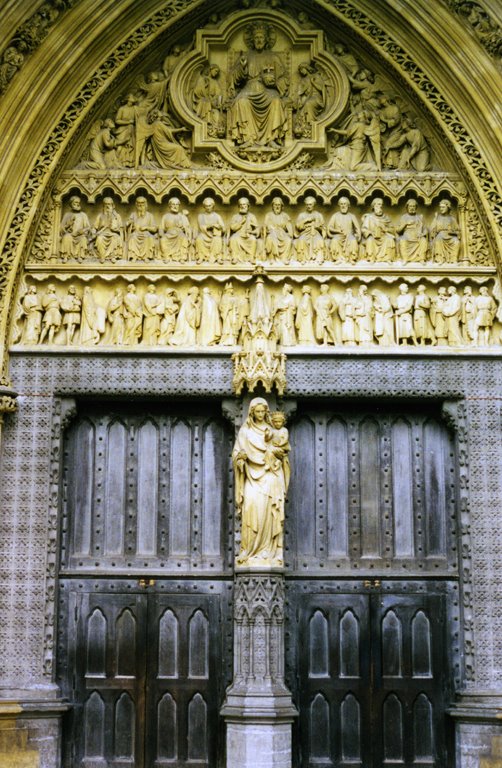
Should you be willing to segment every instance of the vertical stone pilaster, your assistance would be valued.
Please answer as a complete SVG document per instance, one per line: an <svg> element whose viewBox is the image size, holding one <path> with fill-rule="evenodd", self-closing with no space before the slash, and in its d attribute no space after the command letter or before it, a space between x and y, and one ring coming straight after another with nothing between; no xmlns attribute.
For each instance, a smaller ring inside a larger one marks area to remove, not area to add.
<svg viewBox="0 0 502 768"><path fill-rule="evenodd" d="M262 573L241 570L236 574L234 604L234 677L221 712L226 724L227 768L233 768L291 768L291 750L292 722L297 713L284 680L284 606L285 594L283 573L279 569Z"/></svg>

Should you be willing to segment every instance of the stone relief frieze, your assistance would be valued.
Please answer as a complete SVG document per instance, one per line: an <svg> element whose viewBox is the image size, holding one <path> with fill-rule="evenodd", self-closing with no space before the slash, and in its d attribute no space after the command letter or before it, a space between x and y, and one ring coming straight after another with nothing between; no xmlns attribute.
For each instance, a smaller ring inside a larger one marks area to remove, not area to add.
<svg viewBox="0 0 502 768"><path fill-rule="evenodd" d="M234 354L234 388L240 392L245 382L253 390L259 380L269 392L275 383L284 392L285 380L285 349L293 348L397 346L484 347L502 343L500 303L494 297L495 288L488 284L419 283L416 287L399 279L388 285L377 279L365 284L351 278L349 284L327 279L320 283L311 279L294 285L285 278L275 283L260 276L249 282L229 281L221 288L215 280L206 279L199 285L186 278L176 284L162 277L148 284L143 277L132 283L116 277L112 284L93 278L90 285L75 281L66 286L57 279L29 285L20 297L17 312L17 327L13 341L24 346L108 347L136 347L184 349L239 348Z"/></svg>
<svg viewBox="0 0 502 768"><path fill-rule="evenodd" d="M45 212L27 266L44 263L81 265L86 269L99 263L109 271L119 265L147 266L152 263L167 268L190 265L202 270L221 266L221 270L250 269L262 264L297 269L330 265L334 270L351 265L364 269L376 265L422 269L481 268L490 267L488 244L474 208L459 185L447 182L436 186L437 194L424 204L420 186L406 187L403 197L390 191L391 185L362 184L358 186L360 195L369 188L370 196L356 202L343 183L337 184L342 193L328 198L328 204L322 204L317 195L307 194L293 205L288 184L284 194L275 194L262 205L247 194L222 203L212 190L201 189L202 199L184 194L152 195L141 194L118 197L110 195L73 194L55 197ZM332 180L319 178L316 184L326 192ZM307 180L297 177L299 183L307 187Z"/></svg>

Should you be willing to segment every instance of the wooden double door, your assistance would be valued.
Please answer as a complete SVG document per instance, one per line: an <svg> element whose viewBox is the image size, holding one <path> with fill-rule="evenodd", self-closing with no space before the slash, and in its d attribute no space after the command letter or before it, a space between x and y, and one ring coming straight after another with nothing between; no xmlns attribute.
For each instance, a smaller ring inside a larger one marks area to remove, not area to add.
<svg viewBox="0 0 502 768"><path fill-rule="evenodd" d="M215 766L221 738L218 714L225 678L222 622L220 596L211 594L166 594L157 590L158 585L146 586L133 582L84 583L63 585L63 599L68 617L60 662L63 675L62 686L74 705L67 727L65 764L81 768L157 768L189 765L193 768Z"/></svg>
<svg viewBox="0 0 502 768"><path fill-rule="evenodd" d="M450 693L445 639L445 595L436 593L388 594L381 590L357 594L333 592L341 586L333 584L330 594L297 594L295 619L298 623L298 640L290 646L290 660L297 669L291 681L298 704L299 718L296 729L295 762L300 768L360 766L367 768L394 766L444 768L447 764L447 735L445 710Z"/></svg>

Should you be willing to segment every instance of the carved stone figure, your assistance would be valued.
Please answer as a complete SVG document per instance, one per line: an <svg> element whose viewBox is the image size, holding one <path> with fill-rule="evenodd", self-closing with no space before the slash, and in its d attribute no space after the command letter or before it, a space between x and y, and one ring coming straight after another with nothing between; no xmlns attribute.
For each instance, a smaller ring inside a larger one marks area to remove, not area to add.
<svg viewBox="0 0 502 768"><path fill-rule="evenodd" d="M181 201L176 197L171 197L168 202L169 211L163 216L159 232L160 242L160 249L162 257L165 261L186 262L189 256L189 247L191 239L191 230L190 223L186 214L180 211Z"/></svg>
<svg viewBox="0 0 502 768"><path fill-rule="evenodd" d="M366 261L373 262L391 262L395 260L395 241L394 228L389 217L383 212L383 198L375 198L371 204L371 211L363 215L361 227L363 239L363 254Z"/></svg>
<svg viewBox="0 0 502 768"><path fill-rule="evenodd" d="M179 303L176 291L172 288L166 288L163 304L163 315L160 324L160 331L158 341L159 345L164 345L169 344L175 329L176 323L176 319L179 308Z"/></svg>
<svg viewBox="0 0 502 768"><path fill-rule="evenodd" d="M211 346L217 344L221 336L221 322L218 307L218 303L211 293L209 287L204 287L202 291L200 325L198 332L198 342L200 346Z"/></svg>
<svg viewBox="0 0 502 768"><path fill-rule="evenodd" d="M67 293L61 301L61 309L63 313L63 324L66 328L66 342L68 346L72 343L76 328L80 325L81 319L81 314L82 302L78 295L74 285L70 285Z"/></svg>
<svg viewBox="0 0 502 768"><path fill-rule="evenodd" d="M137 105L138 100L133 93L128 93L125 98L125 103L119 107L115 116L115 153L119 167L134 167L136 154L136 127Z"/></svg>
<svg viewBox="0 0 502 768"><path fill-rule="evenodd" d="M163 299L157 294L155 285L150 284L143 298L143 313L142 344L152 346L157 345L160 333L160 319L164 311L164 306Z"/></svg>
<svg viewBox="0 0 502 768"><path fill-rule="evenodd" d="M296 237L295 241L296 257L301 263L310 262L322 263L324 260L324 239L326 235L325 223L324 218L320 212L315 210L316 200L313 196L308 196L305 200L305 211L300 213L297 218L295 226Z"/></svg>
<svg viewBox="0 0 502 768"><path fill-rule="evenodd" d="M137 197L135 203L136 210L132 212L126 224L126 228L128 235L128 257L129 261L145 261L154 260L156 256L157 240L156 236L158 229L153 214L148 211L147 200L144 196Z"/></svg>
<svg viewBox="0 0 502 768"><path fill-rule="evenodd" d="M444 306L447 300L447 294L446 287L440 286L438 289L437 295L432 299L430 314L431 320L433 325L437 343L439 345L447 344L448 329L446 317L443 312Z"/></svg>
<svg viewBox="0 0 502 768"><path fill-rule="evenodd" d="M115 128L115 124L113 120L108 118L104 120L101 126L91 139L88 152L89 156L87 160L83 164L85 168L94 169L103 169L116 168L118 164L118 160L115 149L116 147L116 139L114 134Z"/></svg>
<svg viewBox="0 0 502 768"><path fill-rule="evenodd" d="M80 344L85 345L94 345L99 343L101 336L105 332L106 316L105 310L96 303L93 292L91 287L87 286L83 289L80 331Z"/></svg>
<svg viewBox="0 0 502 768"><path fill-rule="evenodd" d="M302 291L302 297L299 302L296 317L295 325L298 332L298 344L311 345L316 344L314 329L314 311L311 294L311 288L308 286L303 286Z"/></svg>
<svg viewBox="0 0 502 768"><path fill-rule="evenodd" d="M37 344L40 338L42 325L42 314L43 310L40 298L38 295L36 286L32 285L22 299L21 304L23 312L25 316L25 321L20 341L25 344Z"/></svg>
<svg viewBox="0 0 502 768"><path fill-rule="evenodd" d="M395 344L394 327L394 315L392 305L390 299L381 291L376 289L371 292L373 302L373 313L374 335L380 346L389 346Z"/></svg>
<svg viewBox="0 0 502 768"><path fill-rule="evenodd" d="M75 259L80 262L84 260L88 252L88 241L91 231L91 226L87 214L81 210L81 198L74 194L69 201L71 210L64 214L61 224L60 233L61 237L60 246L60 253L63 263L70 259Z"/></svg>
<svg viewBox="0 0 502 768"><path fill-rule="evenodd" d="M396 329L396 343L405 345L409 343L410 339L416 344L413 322L413 314L414 300L413 295L409 293L409 288L407 284L403 283L399 285L399 293L394 302Z"/></svg>
<svg viewBox="0 0 502 768"><path fill-rule="evenodd" d="M248 198L243 197L238 200L238 212L231 218L229 226L229 247L232 263L255 262L256 257L259 232L259 226L256 217L249 211L250 205Z"/></svg>
<svg viewBox="0 0 502 768"><path fill-rule="evenodd" d="M264 284L263 278L258 277L252 294L248 299L248 308L245 316L252 325L256 325L261 324L266 326L270 326L272 321L272 310L270 298Z"/></svg>
<svg viewBox="0 0 502 768"><path fill-rule="evenodd" d="M279 197L272 198L272 211L267 212L265 216L263 229L264 237L265 252L266 256L274 260L280 261L285 264L290 263L292 249L293 237L293 226L289 215L283 211L283 200Z"/></svg>
<svg viewBox="0 0 502 768"><path fill-rule="evenodd" d="M274 317L274 324L279 344L283 346L294 346L296 343L295 322L296 312L296 302L293 294L291 285L284 282L282 293L276 298Z"/></svg>
<svg viewBox="0 0 502 768"><path fill-rule="evenodd" d="M222 324L220 344L227 346L232 346L237 344L240 328L239 305L239 298L235 295L232 283L230 282L225 285L219 305L219 310L221 318Z"/></svg>
<svg viewBox="0 0 502 768"><path fill-rule="evenodd" d="M338 312L342 322L341 333L342 343L345 345L351 346L356 344L356 329L355 325L356 299L351 288L347 288L344 293L338 305Z"/></svg>
<svg viewBox="0 0 502 768"><path fill-rule="evenodd" d="M195 114L199 117L206 123L208 135L214 137L223 137L225 134L225 122L222 110L223 100L223 92L219 82L220 68L214 64L210 64L202 69L198 76L193 88L192 95L192 103Z"/></svg>
<svg viewBox="0 0 502 768"><path fill-rule="evenodd" d="M322 75L318 70L314 63L301 63L298 67L298 72L300 76L300 81L298 85L294 106L295 114L293 124L293 129L295 136L310 138L312 135L312 128L317 118L323 111L326 107L327 101L326 83Z"/></svg>
<svg viewBox="0 0 502 768"><path fill-rule="evenodd" d="M361 232L359 224L355 216L349 212L350 206L350 199L342 195L338 201L339 210L333 214L329 221L328 226L327 233L330 238L329 245L330 258L335 262L346 261L354 264L357 260L359 244L361 237Z"/></svg>
<svg viewBox="0 0 502 768"><path fill-rule="evenodd" d="M460 249L460 236L459 225L454 215L450 214L451 204L449 200L444 199L439 202L439 210L435 215L430 228L431 244L431 253L432 259L436 264L453 263L458 262Z"/></svg>
<svg viewBox="0 0 502 768"><path fill-rule="evenodd" d="M106 307L106 315L109 326L108 343L115 345L122 345L124 342L125 324L124 315L125 310L124 303L124 295L122 289L116 288Z"/></svg>
<svg viewBox="0 0 502 768"><path fill-rule="evenodd" d="M55 334L60 328L62 320L62 316L60 310L60 301L56 293L56 289L53 284L49 284L46 291L41 301L41 305L44 312L42 322L42 329L40 337L40 344L44 343L46 337L49 344L53 343Z"/></svg>
<svg viewBox="0 0 502 768"><path fill-rule="evenodd" d="M0 66L0 93L3 93L9 83L17 72L21 67L24 61L24 56L15 46L10 46L5 49Z"/></svg>
<svg viewBox="0 0 502 768"><path fill-rule="evenodd" d="M108 259L113 262L123 257L123 228L122 219L115 209L114 202L110 196L103 199L103 210L98 215L95 222L94 230L95 246L100 262L103 263Z"/></svg>
<svg viewBox="0 0 502 768"><path fill-rule="evenodd" d="M155 110L149 114L148 121L137 123L136 146L144 147L137 165L159 167L164 169L179 168L189 168L191 164L187 151L177 140L177 134L186 133L186 128L173 126L169 117L163 111Z"/></svg>
<svg viewBox="0 0 502 768"><path fill-rule="evenodd" d="M471 344L476 342L478 333L476 325L476 316L477 312L476 301L473 295L472 288L471 286L465 286L461 302L462 307L461 312L462 338L465 344Z"/></svg>
<svg viewBox="0 0 502 768"><path fill-rule="evenodd" d="M284 443L287 434L275 435L267 402L262 397L251 399L246 420L239 431L233 452L235 479L236 512L241 519L241 546L237 563L246 567L283 566L283 544L284 510L289 468L285 470L285 458L287 454L287 444L274 445L274 439L279 443Z"/></svg>
<svg viewBox="0 0 502 768"><path fill-rule="evenodd" d="M427 295L425 285L421 284L417 287L417 292L414 301L413 324L416 339L419 344L424 345L429 341L432 345L436 344L436 337L433 326L430 319L430 312L432 304L430 297Z"/></svg>
<svg viewBox="0 0 502 768"><path fill-rule="evenodd" d="M380 126L375 120L376 116L365 110L359 110L352 115L346 129L330 129L331 133L347 138L345 142L335 147L331 157L331 164L333 168L351 170L373 170L378 169L373 152L377 152L378 162L381 163L380 157L381 153L380 144Z"/></svg>
<svg viewBox="0 0 502 768"><path fill-rule="evenodd" d="M207 262L208 263L223 263L223 234L225 230L225 225L220 215L214 211L215 204L212 198L206 197L203 201L203 206L204 212L198 215L198 229L195 238L195 258L197 263Z"/></svg>
<svg viewBox="0 0 502 768"><path fill-rule="evenodd" d="M258 22L247 27L245 31L245 39L249 50L240 54L230 73L231 82L230 93L232 99L227 115L227 135L239 150L260 146L276 150L282 148L287 126L287 117L285 101L289 86L285 65L280 55L271 51L275 41L275 31L271 25Z"/></svg>
<svg viewBox="0 0 502 768"><path fill-rule="evenodd" d="M386 146L387 152L401 148L399 159L397 165L398 169L405 170L426 171L430 166L430 148L428 143L421 131L410 117L405 116L402 121L399 133L387 139Z"/></svg>
<svg viewBox="0 0 502 768"><path fill-rule="evenodd" d="M334 329L334 316L337 306L335 301L329 293L329 286L323 283L320 288L320 294L315 301L316 322L315 327L315 334L318 340L324 345L336 343Z"/></svg>
<svg viewBox="0 0 502 768"><path fill-rule="evenodd" d="M443 314L446 319L447 331L447 341L450 346L457 346L462 344L463 340L460 326L462 305L460 297L455 286L450 286L447 290L447 299L443 306Z"/></svg>
<svg viewBox="0 0 502 768"><path fill-rule="evenodd" d="M476 327L478 331L478 343L483 346L490 344L491 332L497 309L496 301L489 295L487 286L481 286L479 290L479 295L476 299Z"/></svg>
<svg viewBox="0 0 502 768"><path fill-rule="evenodd" d="M411 199L406 202L406 213L402 215L396 227L397 239L397 249L398 257L403 263L414 262L425 262L427 255L427 230L424 224L423 216L417 212L417 200Z"/></svg>
<svg viewBox="0 0 502 768"><path fill-rule="evenodd" d="M143 311L141 299L137 294L135 284L130 284L124 297L123 303L124 307L123 313L125 322L124 333L124 344L135 346L140 340L142 335L143 317Z"/></svg>
<svg viewBox="0 0 502 768"><path fill-rule="evenodd" d="M373 301L371 297L368 293L368 289L366 285L362 285L359 289L354 308L354 312L356 339L359 345L367 345L373 343Z"/></svg>
<svg viewBox="0 0 502 768"><path fill-rule="evenodd" d="M186 297L182 302L178 317L176 322L175 331L171 338L170 343L175 346L196 346L197 342L197 330L200 324L201 319L200 298L200 291L198 287L194 286L189 289Z"/></svg>

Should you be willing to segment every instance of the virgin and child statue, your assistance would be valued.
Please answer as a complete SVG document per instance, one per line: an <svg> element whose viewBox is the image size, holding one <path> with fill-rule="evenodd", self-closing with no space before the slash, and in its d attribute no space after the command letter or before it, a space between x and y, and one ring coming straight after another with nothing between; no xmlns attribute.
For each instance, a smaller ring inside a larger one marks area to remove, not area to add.
<svg viewBox="0 0 502 768"><path fill-rule="evenodd" d="M289 453L290 449L288 431L285 426L285 415L281 412L271 412L265 398L258 397L251 399L247 417L240 429L234 446L233 457L235 476L236 513L241 519L241 544L237 565L249 567L283 567L283 541L285 500L290 477Z"/></svg>

